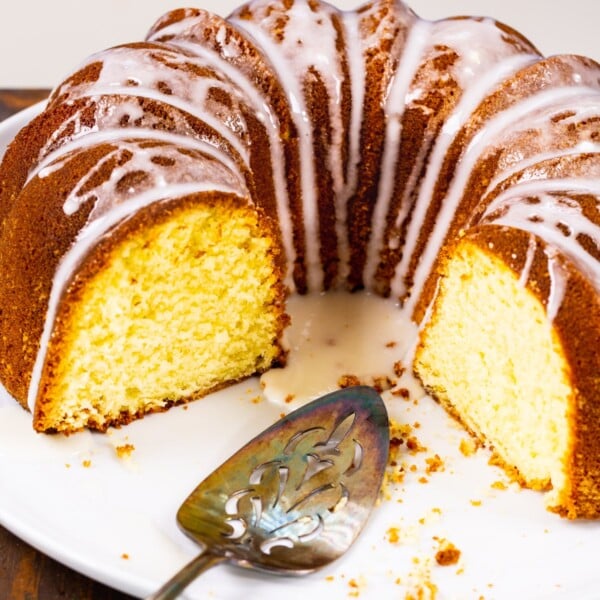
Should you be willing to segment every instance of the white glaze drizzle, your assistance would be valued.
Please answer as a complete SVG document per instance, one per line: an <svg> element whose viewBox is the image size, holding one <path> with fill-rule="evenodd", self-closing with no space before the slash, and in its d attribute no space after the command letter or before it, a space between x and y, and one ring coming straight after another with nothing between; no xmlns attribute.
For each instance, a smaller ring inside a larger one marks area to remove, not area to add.
<svg viewBox="0 0 600 600"><path fill-rule="evenodd" d="M400 149L400 139L402 131L402 117L407 106L406 98L428 41L431 28L430 22L421 20L415 23L410 30L401 60L394 75L392 84L386 100L386 111L387 117L384 152L382 160L381 175L377 201L373 214L373 221L374 225L367 249L367 255L364 273L364 279L369 287L374 278L379 258L385 228L376 226L379 223L383 223L388 213L394 189L395 177L395 169ZM401 204L406 205L406 193Z"/></svg>
<svg viewBox="0 0 600 600"><path fill-rule="evenodd" d="M418 299L436 257L446 236L447 232L473 168L487 147L492 144L497 136L506 133L507 129L519 122L527 115L551 105L566 101L576 101L586 92L597 95L598 91L591 88L569 87L543 91L530 97L503 111L493 118L486 122L486 126L475 135L463 153L448 192L445 197L426 245L419 258L419 263L414 274L414 281L411 293L406 302L407 309L412 311ZM394 293L404 293L402 278L408 262L414 251L418 237L418 231L413 217L407 238L404 257L397 270L392 289ZM419 197L419 204L423 205L422 199L424 191L422 187Z"/></svg>
<svg viewBox="0 0 600 600"><path fill-rule="evenodd" d="M462 20L437 22L422 30L425 21L421 20L415 26L418 35L410 35L400 69L405 62L410 66L417 53L424 51L423 45L427 42L429 51L436 46L448 47L459 53L459 64L451 68L450 73L457 81L463 90L463 95L443 125L436 140L425 177L422 181L407 238L408 252L404 251L404 260L398 265L395 277L391 284L393 297L399 297L404 294L403 279L410 257L411 243L415 244L422 223L444 158L457 132L466 122L479 103L498 83L533 61L538 56L533 54L514 54L515 50L504 39L494 21L486 19L473 22ZM382 248L383 228L377 226L387 214L395 176L393 164L384 163L375 217L374 235L370 241L365 276L368 286L372 281ZM397 228L403 222L412 205L407 201L413 190L417 173L413 173L395 221ZM427 91L417 87L402 99L402 105L416 105L421 95ZM398 127L398 138L389 137L390 149L385 152L397 156L400 131ZM392 248L397 240L391 239ZM418 164L423 164L421 155Z"/></svg>
<svg viewBox="0 0 600 600"><path fill-rule="evenodd" d="M545 247L544 252L548 260L548 270L550 277L550 288L546 306L547 317L550 323L554 321L562 304L566 292L569 276L567 271L563 266L558 255L557 249L552 247Z"/></svg>
<svg viewBox="0 0 600 600"><path fill-rule="evenodd" d="M524 181L517 184L506 190L493 199L486 208L483 214L483 219L498 212L506 205L514 203L514 198L518 196L522 198L531 197L536 197L540 194L554 192L588 194L596 196L600 196L600 180L596 178L579 178L557 177L552 179L540 180ZM540 205L530 204L528 208L534 208Z"/></svg>
<svg viewBox="0 0 600 600"><path fill-rule="evenodd" d="M522 173L529 179L538 180L548 175L545 172L540 173L540 177L537 177L535 172L528 171L550 160L572 157L578 157L584 154L600 154L600 143L595 143L587 141L578 142L576 146L568 148L536 153L530 157L526 158L521 158L508 168L505 168L491 180L483 195L484 198L507 180Z"/></svg>
<svg viewBox="0 0 600 600"><path fill-rule="evenodd" d="M271 36L271 32L264 29L267 25L262 19L258 22L232 17L228 20L241 30L247 32L268 58L287 95L293 119L298 132L298 142L300 151L302 200L305 241L305 263L308 288L312 290L318 290L322 288L323 276L319 254L320 243L319 236L319 224L315 183L316 179L315 169L312 125L301 84L302 79L312 65L316 67L327 65L331 69L335 68L336 60L335 43L332 49L332 32L324 27L331 24L330 20L321 18L309 8L306 2L295 2L291 8L285 13L289 20L286 25L285 35L280 43L276 43ZM330 98L336 99L340 96L336 85L330 92ZM298 52L298 42L300 38L303 43L302 52ZM312 31L310 36L303 36L305 31ZM254 7L261 6L257 2ZM326 82L331 81L327 76Z"/></svg>
<svg viewBox="0 0 600 600"><path fill-rule="evenodd" d="M60 94L68 94L70 101L83 97L97 97L103 95L122 95L156 100L184 111L203 121L222 135L236 150L242 156L247 157L246 145L239 141L246 133L244 123L238 114L231 112L228 116L218 119L207 108L208 92L213 89L220 89L227 95L235 97L237 93L222 71L215 71L212 77L189 72L188 66L207 67L198 58L176 49L155 48L151 50L125 46L107 50L94 55L89 59L87 64L102 62L102 68L97 80L82 86L63 84L59 89Z"/></svg>
<svg viewBox="0 0 600 600"><path fill-rule="evenodd" d="M69 159L69 154L78 150L86 149L92 146L104 143L116 143L123 139L138 140L149 140L167 143L182 148L199 151L218 160L233 172L239 173L239 168L229 156L220 149L202 140L196 139L186 135L159 130L151 130L140 128L129 128L97 130L72 138L52 152L46 155L30 173L27 179L27 183L35 177L45 178L62 168Z"/></svg>
<svg viewBox="0 0 600 600"><path fill-rule="evenodd" d="M56 144L62 144L64 139L73 139L76 137L83 137L98 130L97 126L83 126L81 122L81 114L79 110L60 124L42 147L39 154L39 159L43 158L44 156L53 151ZM69 136L66 133L72 125L76 133L75 135Z"/></svg>
<svg viewBox="0 0 600 600"><path fill-rule="evenodd" d="M154 146L141 143L137 140L122 139L92 168L81 179L66 197L63 207L65 214L71 215L78 211L81 206L92 199L95 203L88 217L89 221L139 192L135 186L119 190L119 184L127 174L144 173L148 180L143 186L167 192L171 185L187 182L200 181L213 181L218 185L219 179L231 179L230 184L239 190L246 191L245 184L236 169L229 178L230 173L223 173L222 163L211 160L200 160L211 156L196 151L196 155L181 154L179 146L164 145ZM108 179L90 188L90 184L106 165L110 165L111 161L124 164L112 168ZM159 163L166 158L169 163L165 167ZM158 163L152 159L158 159Z"/></svg>
<svg viewBox="0 0 600 600"><path fill-rule="evenodd" d="M226 127L221 127L219 121L209 113L199 110L199 105L184 101L172 96L147 88L142 90L138 87L105 86L96 86L86 95L92 99L105 95L114 95L129 96L133 98L143 98L155 100L172 106L190 114L195 117L204 122L210 127L221 134L232 147L247 163L248 161L248 149L232 131Z"/></svg>
<svg viewBox="0 0 600 600"><path fill-rule="evenodd" d="M534 234L551 246L559 249L566 256L573 260L587 276L596 289L600 292L600 275L597 259L588 253L578 240L578 236L585 235L595 242L600 249L600 226L585 216L578 201L569 196L576 194L600 196L600 181L593 179L553 179L549 180L522 183L511 188L496 198L489 206L484 214L482 221L524 230ZM569 229L569 235L565 235L559 228L559 224ZM524 201L528 198L538 199L535 204Z"/></svg>
<svg viewBox="0 0 600 600"><path fill-rule="evenodd" d="M537 243L535 235L530 234L528 242L528 246L525 259L525 262L520 274L519 281L519 285L524 288L526 285L529 279L537 247Z"/></svg>

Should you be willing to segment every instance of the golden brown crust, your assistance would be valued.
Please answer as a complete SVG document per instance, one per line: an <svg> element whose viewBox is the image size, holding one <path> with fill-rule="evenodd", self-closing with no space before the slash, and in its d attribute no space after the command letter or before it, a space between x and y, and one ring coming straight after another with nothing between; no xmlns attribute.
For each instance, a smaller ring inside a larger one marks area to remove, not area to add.
<svg viewBox="0 0 600 600"><path fill-rule="evenodd" d="M91 206L86 206L70 219L66 219L61 202L76 183L78 174L87 172L106 151L101 148L76 163L68 176L65 172L52 174L45 181L33 180L25 192L14 198L13 217L8 218L0 233L0 244L4 250L0 253L0 269L6 280L0 288L0 305L2 312L0 323L0 376L6 388L23 406L27 407L27 392L30 375L37 354L53 278L60 259L68 249L87 219ZM55 202L50 202L49 189L54 189Z"/></svg>

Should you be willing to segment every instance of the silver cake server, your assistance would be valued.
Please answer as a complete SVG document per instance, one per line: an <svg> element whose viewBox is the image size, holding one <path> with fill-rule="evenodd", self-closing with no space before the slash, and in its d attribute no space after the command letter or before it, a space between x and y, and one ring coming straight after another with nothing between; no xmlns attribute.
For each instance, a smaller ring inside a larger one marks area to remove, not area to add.
<svg viewBox="0 0 600 600"><path fill-rule="evenodd" d="M177 522L184 532L201 545L203 551L147 600L164 600L176 597L197 577L209 568L225 561L239 566L284 575L307 574L326 565L342 555L355 540L370 514L379 494L389 450L389 428L386 407L376 391L369 387L360 386L337 391L311 402L286 416L249 442L201 483L184 502L177 513Z"/></svg>

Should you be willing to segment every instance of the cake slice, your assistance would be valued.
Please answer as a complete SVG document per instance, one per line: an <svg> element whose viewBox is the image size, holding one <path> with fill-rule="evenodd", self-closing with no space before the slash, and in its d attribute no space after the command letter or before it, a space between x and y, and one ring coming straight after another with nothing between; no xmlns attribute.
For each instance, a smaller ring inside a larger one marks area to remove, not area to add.
<svg viewBox="0 0 600 600"><path fill-rule="evenodd" d="M505 227L499 236L499 226L481 226L472 230L459 241L443 263L438 292L429 321L422 332L414 363L415 370L426 388L468 429L495 453L496 460L523 485L537 490L550 490L546 497L547 507L568 517L599 517L600 464L593 457L599 455L600 419L592 405L600 393L600 360L597 352L583 358L580 347L600 347L600 305L597 294L570 262L532 234ZM525 264L518 257L528 256Z"/></svg>
<svg viewBox="0 0 600 600"><path fill-rule="evenodd" d="M285 361L281 338L288 319L284 312L285 288L281 271L281 249L270 218L250 201L242 176L207 152L176 145L177 136L154 132L155 139L120 140L80 148L35 173L10 208L28 215L28 219L8 219L1 237L5 250L0 259L5 281L2 287L2 341L9 361L3 360L1 366L6 389L34 413L34 426L38 431L70 433L85 428L104 429L203 395ZM52 202L40 201L48 185L59 191ZM47 268L55 270L53 277L43 276Z"/></svg>

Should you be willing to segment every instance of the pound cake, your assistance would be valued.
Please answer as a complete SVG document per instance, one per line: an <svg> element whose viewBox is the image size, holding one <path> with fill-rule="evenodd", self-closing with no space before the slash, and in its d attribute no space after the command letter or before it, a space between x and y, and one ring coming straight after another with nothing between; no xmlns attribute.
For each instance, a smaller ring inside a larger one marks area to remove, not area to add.
<svg viewBox="0 0 600 600"><path fill-rule="evenodd" d="M600 65L579 56L544 57L518 32L491 19L462 17L430 22L420 19L399 0L375 0L346 13L318 0L253 0L225 19L198 8L175 10L158 19L145 40L94 54L54 90L44 111L19 133L0 165L0 272L6 274L0 292L0 379L17 400L32 411L36 430L71 432L86 427L102 430L202 394L285 361L285 293L360 289L395 298L419 327L413 367L426 388L475 435L494 449L499 462L526 486L550 490L547 507L571 518L600 516L600 303L600 213Z"/></svg>

